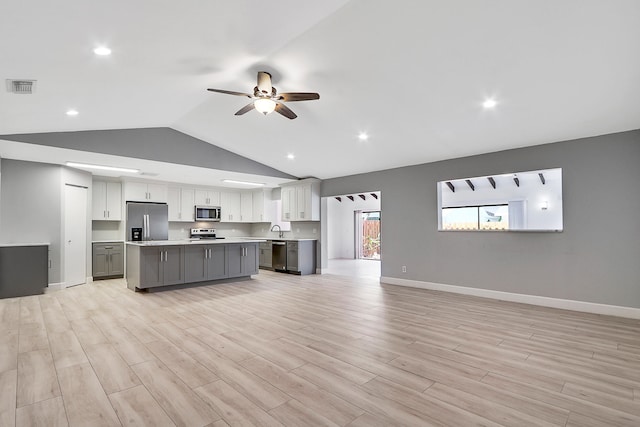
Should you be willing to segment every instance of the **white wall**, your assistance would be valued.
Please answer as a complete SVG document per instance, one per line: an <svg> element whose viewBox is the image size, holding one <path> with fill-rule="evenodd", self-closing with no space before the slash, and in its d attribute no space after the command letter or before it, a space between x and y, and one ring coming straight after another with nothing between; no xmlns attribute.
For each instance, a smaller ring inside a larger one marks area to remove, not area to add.
<svg viewBox="0 0 640 427"><path fill-rule="evenodd" d="M371 196L370 193L361 193L366 196L366 200L362 200L358 195L354 195L354 201L349 200L346 196L341 196L341 203L334 197L327 198L327 253L328 259L355 259L355 211L380 211L380 198L376 199Z"/></svg>

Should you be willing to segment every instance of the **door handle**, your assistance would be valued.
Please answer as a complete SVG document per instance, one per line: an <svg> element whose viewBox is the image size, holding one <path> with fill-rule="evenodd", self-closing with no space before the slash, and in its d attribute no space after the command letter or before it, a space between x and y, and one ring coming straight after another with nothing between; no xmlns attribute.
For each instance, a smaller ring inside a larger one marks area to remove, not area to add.
<svg viewBox="0 0 640 427"><path fill-rule="evenodd" d="M165 262L169 261L168 260L168 251L165 251Z"/></svg>
<svg viewBox="0 0 640 427"><path fill-rule="evenodd" d="M204 249L204 256L206 260L208 257L208 250L206 249Z"/></svg>
<svg viewBox="0 0 640 427"><path fill-rule="evenodd" d="M107 211L107 218L111 217L110 216L110 211Z"/></svg>

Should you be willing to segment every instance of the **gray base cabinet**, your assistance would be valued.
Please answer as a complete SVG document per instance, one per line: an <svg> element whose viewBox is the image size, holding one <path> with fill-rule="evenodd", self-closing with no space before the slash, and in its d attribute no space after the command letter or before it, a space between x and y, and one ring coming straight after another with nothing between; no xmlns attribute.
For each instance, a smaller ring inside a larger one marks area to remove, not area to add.
<svg viewBox="0 0 640 427"><path fill-rule="evenodd" d="M232 244L226 245L228 249L229 271L229 277L240 277L254 274L258 274L259 259L258 254L258 245L254 243L255 244Z"/></svg>
<svg viewBox="0 0 640 427"><path fill-rule="evenodd" d="M161 246L145 247L129 246L127 249L127 278L128 286L141 289L162 286L166 286L185 283L184 257L184 246Z"/></svg>
<svg viewBox="0 0 640 427"><path fill-rule="evenodd" d="M32 295L43 294L45 289L48 285L48 275L49 267L48 263L49 253L48 245L30 245L28 246L11 246L4 247L0 246L0 298L11 298Z"/></svg>
<svg viewBox="0 0 640 427"><path fill-rule="evenodd" d="M185 247L185 283L197 282L220 279L228 277L227 264L227 253L226 246L222 245L198 245L196 246L189 246Z"/></svg>
<svg viewBox="0 0 640 427"><path fill-rule="evenodd" d="M272 249L272 241L262 242L259 245L259 268L273 269L273 265L272 258L273 260Z"/></svg>
<svg viewBox="0 0 640 427"><path fill-rule="evenodd" d="M128 288L133 290L189 283L193 283L248 276L258 274L258 243L235 244L199 244L160 246L147 246L127 245L127 282Z"/></svg>
<svg viewBox="0 0 640 427"><path fill-rule="evenodd" d="M116 242L112 243L93 243L93 260L92 275L94 279L103 279L108 278L123 277L124 273L124 243L120 242Z"/></svg>

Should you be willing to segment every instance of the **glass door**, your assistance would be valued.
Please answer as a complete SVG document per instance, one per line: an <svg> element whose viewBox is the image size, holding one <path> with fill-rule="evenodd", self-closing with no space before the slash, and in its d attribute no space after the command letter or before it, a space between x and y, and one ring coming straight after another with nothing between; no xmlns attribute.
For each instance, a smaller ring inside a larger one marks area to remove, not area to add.
<svg viewBox="0 0 640 427"><path fill-rule="evenodd" d="M380 259L380 228L381 224L380 217L380 211L355 211L356 227L355 226L356 233L355 239L356 245L356 259Z"/></svg>

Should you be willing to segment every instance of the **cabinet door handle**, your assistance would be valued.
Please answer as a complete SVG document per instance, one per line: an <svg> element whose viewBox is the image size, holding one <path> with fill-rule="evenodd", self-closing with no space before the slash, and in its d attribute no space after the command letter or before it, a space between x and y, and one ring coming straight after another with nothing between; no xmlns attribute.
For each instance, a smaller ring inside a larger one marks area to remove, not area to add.
<svg viewBox="0 0 640 427"><path fill-rule="evenodd" d="M165 251L165 262L169 261L168 260L168 251Z"/></svg>
<svg viewBox="0 0 640 427"><path fill-rule="evenodd" d="M107 216L106 211L103 211L103 218L106 218Z"/></svg>
<svg viewBox="0 0 640 427"><path fill-rule="evenodd" d="M213 258L212 257L212 249L208 249L209 253L209 259Z"/></svg>
<svg viewBox="0 0 640 427"><path fill-rule="evenodd" d="M107 210L107 218L111 217L110 216L110 211Z"/></svg>

